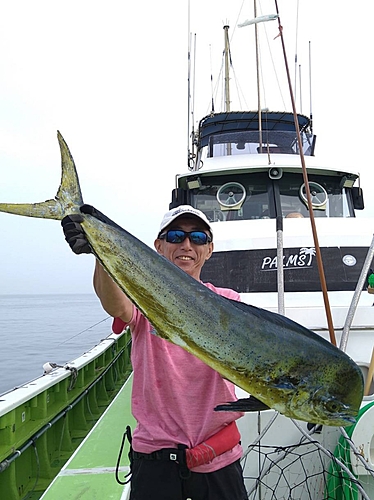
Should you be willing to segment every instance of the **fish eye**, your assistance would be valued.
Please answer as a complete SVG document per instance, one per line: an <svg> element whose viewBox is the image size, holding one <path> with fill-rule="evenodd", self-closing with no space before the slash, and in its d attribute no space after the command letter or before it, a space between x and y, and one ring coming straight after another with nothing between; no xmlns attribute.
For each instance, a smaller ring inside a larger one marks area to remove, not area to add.
<svg viewBox="0 0 374 500"><path fill-rule="evenodd" d="M330 400L325 402L325 406L326 410L330 413L337 413L341 411L341 404L335 400Z"/></svg>

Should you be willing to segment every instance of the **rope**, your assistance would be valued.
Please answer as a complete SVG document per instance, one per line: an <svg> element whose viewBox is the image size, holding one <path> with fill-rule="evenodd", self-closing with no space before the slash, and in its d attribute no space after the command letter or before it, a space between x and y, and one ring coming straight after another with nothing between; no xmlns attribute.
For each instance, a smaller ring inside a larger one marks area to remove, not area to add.
<svg viewBox="0 0 374 500"><path fill-rule="evenodd" d="M117 482L121 485L125 485L131 481L132 465L132 435L130 426L126 426L126 430L123 435L118 456L116 465L115 476ZM129 479L122 481L119 477L119 473L120 463L122 455L126 440L126 437L129 442L130 446L128 455L130 463L130 472L124 476Z"/></svg>
<svg viewBox="0 0 374 500"><path fill-rule="evenodd" d="M57 346L60 346L79 336L84 333L88 331L106 321L112 317L108 316L107 317L100 321L92 325L69 338L58 344Z"/></svg>

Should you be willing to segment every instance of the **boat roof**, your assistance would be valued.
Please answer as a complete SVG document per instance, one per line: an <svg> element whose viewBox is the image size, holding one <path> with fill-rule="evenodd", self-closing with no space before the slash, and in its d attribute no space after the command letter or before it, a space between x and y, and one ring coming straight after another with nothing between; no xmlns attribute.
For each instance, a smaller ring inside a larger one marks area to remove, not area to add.
<svg viewBox="0 0 374 500"><path fill-rule="evenodd" d="M258 111L230 111L210 114L202 119L199 124L198 141L198 150L208 144L210 135L238 131L255 131L259 130L259 115ZM293 113L287 112L274 112L264 111L261 115L262 130L281 131L292 131L296 132L294 117ZM297 114L300 132L311 128L311 120L305 115Z"/></svg>

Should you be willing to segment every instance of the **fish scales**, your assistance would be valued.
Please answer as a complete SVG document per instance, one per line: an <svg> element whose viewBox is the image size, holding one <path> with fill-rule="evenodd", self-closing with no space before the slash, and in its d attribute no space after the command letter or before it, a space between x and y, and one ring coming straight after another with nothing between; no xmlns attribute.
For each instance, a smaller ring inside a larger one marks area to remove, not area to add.
<svg viewBox="0 0 374 500"><path fill-rule="evenodd" d="M363 378L360 368L343 352L313 332L283 316L245 304L232 301L216 294L153 250L98 211L91 215L80 212L83 202L78 177L72 156L62 136L58 134L62 160L62 178L56 199L34 204L0 204L0 211L35 217L61 219L66 215L80 213L83 218L82 226L97 258L112 278L150 321L159 336L178 345L199 358L222 375L270 407L279 411L286 416L310 422L331 425L350 425L359 410L363 392Z"/></svg>

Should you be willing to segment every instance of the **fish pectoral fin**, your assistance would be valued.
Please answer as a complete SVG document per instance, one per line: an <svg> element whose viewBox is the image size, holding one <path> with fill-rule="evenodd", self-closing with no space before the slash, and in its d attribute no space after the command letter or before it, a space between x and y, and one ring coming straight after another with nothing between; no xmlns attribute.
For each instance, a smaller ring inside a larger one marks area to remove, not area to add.
<svg viewBox="0 0 374 500"><path fill-rule="evenodd" d="M268 406L253 396L251 396L248 398L239 399L236 401L227 403L219 405L214 408L215 411L237 411L248 412L261 411L270 409Z"/></svg>

